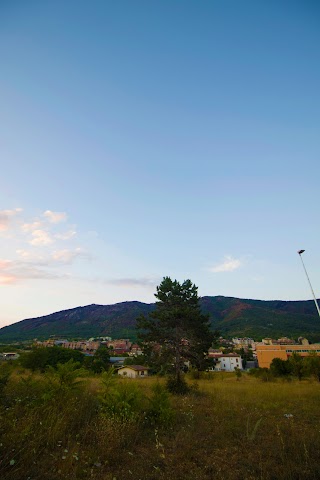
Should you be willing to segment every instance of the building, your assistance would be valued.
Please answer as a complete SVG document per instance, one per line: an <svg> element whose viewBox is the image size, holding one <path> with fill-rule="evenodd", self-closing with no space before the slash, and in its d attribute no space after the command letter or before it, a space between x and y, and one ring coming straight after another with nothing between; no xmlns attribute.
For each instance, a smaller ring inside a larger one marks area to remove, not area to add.
<svg viewBox="0 0 320 480"><path fill-rule="evenodd" d="M216 361L214 371L223 371L232 372L238 369L242 370L243 369L241 356L239 354L233 353L229 353L231 354L221 354L215 357Z"/></svg>
<svg viewBox="0 0 320 480"><path fill-rule="evenodd" d="M141 348L138 344L132 344L131 347L129 354L131 356L139 356L143 354L143 352Z"/></svg>
<svg viewBox="0 0 320 480"><path fill-rule="evenodd" d="M143 378L147 376L148 376L148 368L144 366L136 365L127 365L129 366L124 366L118 369L118 375L124 376L128 378Z"/></svg>
<svg viewBox="0 0 320 480"><path fill-rule="evenodd" d="M109 360L109 362L111 365L112 366L116 368L116 367L120 367L124 365L124 361L128 358L127 357L115 356L111 356Z"/></svg>
<svg viewBox="0 0 320 480"><path fill-rule="evenodd" d="M244 338L240 338L236 337L231 339L236 348L239 349L243 348L244 350L248 350L249 348L254 349L255 347L255 341L251 338L246 337Z"/></svg>
<svg viewBox="0 0 320 480"><path fill-rule="evenodd" d="M269 368L274 358L279 358L283 360L287 360L291 356L294 351L303 357L308 356L310 352L316 352L320 357L320 344L302 345L274 345L256 345L256 351L258 363L260 368Z"/></svg>
<svg viewBox="0 0 320 480"><path fill-rule="evenodd" d="M130 349L132 344L129 339L116 339L118 340L114 340L106 342L107 347L111 349L115 355L120 355L131 352L130 351Z"/></svg>
<svg viewBox="0 0 320 480"><path fill-rule="evenodd" d="M20 355L18 353L12 352L2 352L4 353L0 354L3 360L14 360L18 359Z"/></svg>

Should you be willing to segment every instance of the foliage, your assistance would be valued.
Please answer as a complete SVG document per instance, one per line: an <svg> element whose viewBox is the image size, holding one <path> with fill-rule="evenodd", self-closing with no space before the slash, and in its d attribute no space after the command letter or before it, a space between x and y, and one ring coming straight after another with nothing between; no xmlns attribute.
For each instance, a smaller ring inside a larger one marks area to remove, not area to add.
<svg viewBox="0 0 320 480"><path fill-rule="evenodd" d="M140 365L144 366L147 362L145 355L137 355L139 356L127 357L124 361L124 365Z"/></svg>
<svg viewBox="0 0 320 480"><path fill-rule="evenodd" d="M100 373L105 370L107 370L110 366L110 350L106 346L102 345L96 350L94 356L86 357L84 363L85 367L91 370L95 373Z"/></svg>
<svg viewBox="0 0 320 480"><path fill-rule="evenodd" d="M292 372L292 367L291 363L287 360L285 360L278 358L274 358L271 363L270 368L271 371L274 376L280 377L284 377L290 375Z"/></svg>
<svg viewBox="0 0 320 480"><path fill-rule="evenodd" d="M297 352L293 352L291 356L290 356L288 360L291 370L292 374L297 377L300 381L302 378L305 372L304 373L304 368L303 357L298 354Z"/></svg>
<svg viewBox="0 0 320 480"><path fill-rule="evenodd" d="M307 375L313 375L320 383L320 356L318 356L316 352L312 351L310 351L308 357L304 357L304 373Z"/></svg>
<svg viewBox="0 0 320 480"><path fill-rule="evenodd" d="M0 401L3 395L4 390L9 380L10 374L10 372L8 371L1 371L0 374Z"/></svg>
<svg viewBox="0 0 320 480"><path fill-rule="evenodd" d="M119 378L108 371L102 374L84 378L81 389L67 389L63 395L46 395L51 384L46 374L20 374L18 368L11 374L3 390L4 403L0 405L0 480L42 479L55 480L96 480L157 479L176 480L234 480L238 479L283 480L313 480L319 477L319 455L320 441L317 427L319 391L317 383L311 380L305 381L280 382L275 389L251 375L243 373L243 381L237 382L233 373L213 373L214 381L200 379L198 383L200 395L172 396L165 389L163 379L147 378L142 381ZM115 413L97 402L103 392L119 391L123 387L127 392L116 397L129 405L130 416L121 409ZM132 388L138 387L139 402L132 398Z"/></svg>
<svg viewBox="0 0 320 480"><path fill-rule="evenodd" d="M271 370L267 368L262 368L258 367L260 368L252 368L248 373L250 376L258 378L262 381L264 382L268 382L273 380L274 378L274 376Z"/></svg>
<svg viewBox="0 0 320 480"><path fill-rule="evenodd" d="M55 346L53 347L35 347L29 352L22 355L20 359L20 363L23 367L33 370L31 371L39 370L42 372L44 372L48 366L55 367L59 364L67 363L68 361L72 360L81 364L84 362L84 355L80 351L68 349L60 347Z"/></svg>
<svg viewBox="0 0 320 480"><path fill-rule="evenodd" d="M103 386L105 392L109 391L111 389L116 385L119 380L118 375L117 377L116 371L114 367L112 367L107 371L103 372L101 376L101 382Z"/></svg>
<svg viewBox="0 0 320 480"><path fill-rule="evenodd" d="M146 421L152 425L161 426L167 426L171 425L174 417L174 411L171 406L170 401L169 395L166 389L160 383L156 383L152 388L152 395L149 401L149 405L146 412Z"/></svg>
<svg viewBox="0 0 320 480"><path fill-rule="evenodd" d="M156 309L150 313L148 318L142 316L138 319L137 324L140 339L144 342L146 354L152 359L152 349L160 364L167 366L171 364L178 386L184 364L187 360L198 369L204 368L206 353L212 342L212 334L209 328L208 316L201 313L197 287L189 279L181 283L168 277L164 277L156 292L155 297L157 298Z"/></svg>
<svg viewBox="0 0 320 480"><path fill-rule="evenodd" d="M51 380L57 383L59 388L64 389L73 389L81 387L82 381L78 378L87 375L87 371L80 367L80 362L74 362L72 359L67 362L62 364L60 363L57 364L56 368L49 366L47 368L47 377Z"/></svg>
<svg viewBox="0 0 320 480"><path fill-rule="evenodd" d="M242 363L244 370L246 367L247 361L254 361L253 352L251 348L248 348L246 351L243 347L239 349L234 351L237 353L239 353L242 359Z"/></svg>
<svg viewBox="0 0 320 480"><path fill-rule="evenodd" d="M141 400L142 398L141 393L136 384L124 381L119 381L112 383L108 382L107 386L101 394L99 398L102 412L106 415L121 422L129 422L137 420L138 417L141 412ZM104 386L106 386L106 382L104 382Z"/></svg>
<svg viewBox="0 0 320 480"><path fill-rule="evenodd" d="M313 343L320 341L320 322L312 301L270 301L248 300L218 296L214 297L205 296L200 299L202 312L209 315L212 327L220 330L222 335L230 337L246 336L258 339L265 337L278 338L285 335L295 338L302 336L306 337ZM135 329L136 319L141 314L147 316L155 308L154 304L146 304L139 302L125 302L121 304L104 306L100 305L91 305L84 307L71 309L67 311L57 312L50 315L35 319L30 319L2 328L0 334L1 341L12 342L19 340L46 339L51 335L60 334L67 338L76 337L80 338L97 337L105 335L105 325L108 325L109 334L115 338L128 338L135 339L136 333ZM13 352L18 347L14 343ZM13 350L8 345L7 351Z"/></svg>
<svg viewBox="0 0 320 480"><path fill-rule="evenodd" d="M179 375L181 376L170 376L168 377L166 382L166 386L169 392L176 395L185 395L190 392L190 388L187 383L183 376Z"/></svg>

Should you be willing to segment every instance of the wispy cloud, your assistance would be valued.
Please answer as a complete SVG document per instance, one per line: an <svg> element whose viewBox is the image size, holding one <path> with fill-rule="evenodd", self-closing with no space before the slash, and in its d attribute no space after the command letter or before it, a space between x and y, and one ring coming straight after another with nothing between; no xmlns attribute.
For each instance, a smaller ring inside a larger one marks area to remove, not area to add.
<svg viewBox="0 0 320 480"><path fill-rule="evenodd" d="M46 268L42 268L43 266L47 266L44 261L40 262L39 260L38 264L29 262L19 261L0 260L0 284L5 285L18 283L22 280L43 279L55 279L70 278L70 275L63 272L61 273L54 271L49 270Z"/></svg>
<svg viewBox="0 0 320 480"><path fill-rule="evenodd" d="M79 247L74 250L62 249L64 250L54 251L51 256L54 261L59 263L66 264L70 264L78 258L91 259L91 256L83 249Z"/></svg>
<svg viewBox="0 0 320 480"><path fill-rule="evenodd" d="M43 223L38 220L36 220L30 223L25 223L21 225L21 230L26 233L28 233L39 229L42 227Z"/></svg>
<svg viewBox="0 0 320 480"><path fill-rule="evenodd" d="M243 265L242 261L239 259L234 258L231 256L227 255L221 263L209 269L210 271L215 273L226 272L231 272L238 269L239 268Z"/></svg>
<svg viewBox="0 0 320 480"><path fill-rule="evenodd" d="M62 240L68 240L74 237L75 236L77 232L74 230L70 230L63 233L61 233L55 234L55 238Z"/></svg>
<svg viewBox="0 0 320 480"><path fill-rule="evenodd" d="M49 233L44 230L35 230L31 233L33 238L28 242L32 245L35 246L46 246L51 244L55 241L54 240L49 234Z"/></svg>
<svg viewBox="0 0 320 480"><path fill-rule="evenodd" d="M159 284L160 280L158 279L151 278L147 278L141 277L143 278L122 278L107 280L104 283L110 284L115 286L124 287L142 287L155 288L155 286Z"/></svg>
<svg viewBox="0 0 320 480"><path fill-rule="evenodd" d="M64 212L56 212L49 210L47 210L42 214L49 222L54 223L58 223L63 222L67 220L67 214Z"/></svg>
<svg viewBox="0 0 320 480"><path fill-rule="evenodd" d="M14 208L16 209L8 210L0 210L0 232L8 230L10 223L11 219L22 211L22 209L20 208Z"/></svg>

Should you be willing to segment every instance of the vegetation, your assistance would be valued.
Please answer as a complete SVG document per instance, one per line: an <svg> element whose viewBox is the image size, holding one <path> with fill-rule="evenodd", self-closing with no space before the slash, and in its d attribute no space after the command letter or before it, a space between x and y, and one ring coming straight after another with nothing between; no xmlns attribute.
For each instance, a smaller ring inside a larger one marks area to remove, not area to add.
<svg viewBox="0 0 320 480"><path fill-rule="evenodd" d="M75 350L67 349L60 347L55 346L50 348L42 347L34 347L31 352L24 353L21 357L20 362L23 367L30 369L33 371L39 370L43 373L48 366L55 367L59 364L67 363L68 361L72 360L81 364L85 361L85 356L79 351Z"/></svg>
<svg viewBox="0 0 320 480"><path fill-rule="evenodd" d="M86 358L84 362L85 366L90 369L94 372L96 373L100 373L109 368L110 356L110 349L103 345L101 345L97 350L94 355L95 356L86 357Z"/></svg>
<svg viewBox="0 0 320 480"><path fill-rule="evenodd" d="M221 372L211 373L202 372L196 388L191 389L191 393L179 397L173 396L165 389L165 379L153 377L137 380L124 379L114 375L111 369L103 373L84 377L82 368L72 360L50 368L44 373L33 373L29 370L22 371L20 366L4 363L0 365L0 480L18 480L29 478L33 480L82 480L125 480L129 479L206 480L214 478L218 480L271 480L316 479L320 468L319 451L319 412L320 386L317 380L293 378L291 383L271 375L267 384L262 378L242 373L241 377ZM191 387L191 380L187 377L187 382Z"/></svg>
<svg viewBox="0 0 320 480"><path fill-rule="evenodd" d="M187 386L182 376L182 372L186 362L200 370L205 368L205 355L212 342L213 336L210 331L208 316L202 314L200 306L197 288L189 279L180 284L177 280L172 280L168 277L164 277L155 294L157 300L155 310L150 313L148 317L142 316L137 320L137 327L139 331L139 337L149 358L149 365L153 364L153 357L155 357L157 364L171 366L173 376L167 384L170 391L182 394L186 393Z"/></svg>
<svg viewBox="0 0 320 480"><path fill-rule="evenodd" d="M236 336L245 336L254 338L258 340L264 337L278 338L285 335L296 339L300 336L305 336L312 342L320 341L320 325L313 301L270 301L248 300L220 296L212 297L207 296L200 299L200 305L203 313L209 315L212 330L219 330L223 336L231 337ZM156 305L137 302L124 302L112 305L90 305L54 313L40 318L24 320L15 324L0 329L0 342L15 342L19 340L46 339L51 335L55 335L58 331L61 336L68 338L84 338L104 336L111 336L115 338L125 338L136 339L136 318L141 314L147 316L153 311Z"/></svg>

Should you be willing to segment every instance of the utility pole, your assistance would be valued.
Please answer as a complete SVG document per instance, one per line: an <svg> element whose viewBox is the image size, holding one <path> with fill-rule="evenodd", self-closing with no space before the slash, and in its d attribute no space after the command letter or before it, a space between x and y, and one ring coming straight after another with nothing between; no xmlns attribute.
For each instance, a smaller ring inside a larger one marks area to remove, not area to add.
<svg viewBox="0 0 320 480"><path fill-rule="evenodd" d="M314 301L318 312L320 318L320 309L316 298L313 290L312 285L310 280L304 263L302 258L302 254L306 251L302 249L303 250L299 250L298 253L300 257L305 273L310 286Z"/></svg>

